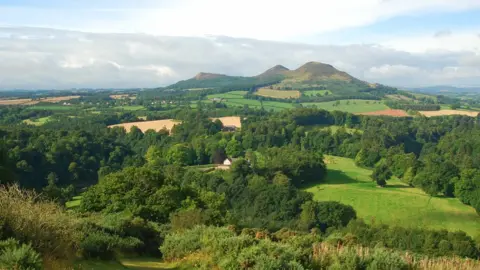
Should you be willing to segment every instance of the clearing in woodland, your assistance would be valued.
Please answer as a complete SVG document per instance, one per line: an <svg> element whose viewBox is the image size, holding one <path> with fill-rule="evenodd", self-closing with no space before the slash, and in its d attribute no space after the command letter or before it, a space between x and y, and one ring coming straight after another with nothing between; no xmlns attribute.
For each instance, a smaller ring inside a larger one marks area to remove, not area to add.
<svg viewBox="0 0 480 270"><path fill-rule="evenodd" d="M357 213L358 217L362 218L367 222L373 222L406 227L421 227L435 229L445 229L451 231L462 230L474 237L480 234L480 218L472 208L463 204L456 198L449 198L431 197L419 189L411 187L398 180L393 179L388 181L386 188L379 188L370 178L371 170L357 167L352 159L332 156L325 156L328 172L326 183L310 187L306 190L314 194L314 199L322 201L336 201L353 206Z"/></svg>
<svg viewBox="0 0 480 270"><path fill-rule="evenodd" d="M277 90L265 88L261 88L254 94L261 96L268 97L285 99L292 98L299 98L300 96L300 92L296 90Z"/></svg>

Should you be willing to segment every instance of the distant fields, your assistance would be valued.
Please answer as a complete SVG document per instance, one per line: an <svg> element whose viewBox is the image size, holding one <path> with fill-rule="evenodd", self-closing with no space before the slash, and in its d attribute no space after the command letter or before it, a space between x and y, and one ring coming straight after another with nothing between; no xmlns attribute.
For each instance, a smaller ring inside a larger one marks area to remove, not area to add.
<svg viewBox="0 0 480 270"><path fill-rule="evenodd" d="M58 105L36 105L28 107L29 110L44 110L61 111L65 111L74 110L78 109L78 107L71 105L72 106Z"/></svg>
<svg viewBox="0 0 480 270"><path fill-rule="evenodd" d="M316 200L327 201L338 201L353 206L357 212L358 216L366 221L408 227L424 227L436 229L446 229L451 231L462 230L473 236L480 234L480 218L476 213L474 209L461 203L457 198L432 198L419 189L410 187L398 180L389 180L386 188L379 188L370 179L371 171L357 167L352 159L330 156L326 156L328 175L326 183L310 187L306 190L313 193Z"/></svg>
<svg viewBox="0 0 480 270"><path fill-rule="evenodd" d="M441 116L450 115L464 115L474 117L476 117L480 112L476 111L472 111L454 110L440 110L438 111L420 111L419 113L427 117Z"/></svg>
<svg viewBox="0 0 480 270"><path fill-rule="evenodd" d="M326 93L330 94L329 95L333 93L329 90L308 90L310 91L305 91L304 90L303 95L308 96L316 96L318 95L325 96Z"/></svg>
<svg viewBox="0 0 480 270"><path fill-rule="evenodd" d="M212 98L224 99L220 101L230 107L242 107L247 104L251 108L256 108L260 109L262 106L262 102L258 100L249 99L245 99L243 96L248 92L246 91L232 91L227 93L207 95L207 99L209 99L204 102L211 102ZM294 107L292 103L288 103L271 101L263 101L263 106L265 110L272 110L276 111L285 109L289 109Z"/></svg>
<svg viewBox="0 0 480 270"><path fill-rule="evenodd" d="M246 93L247 95L247 91L233 91L225 93L208 95L207 98L208 99L218 98L223 99L243 99L243 97Z"/></svg>
<svg viewBox="0 0 480 270"><path fill-rule="evenodd" d="M320 109L331 111L335 110L348 112L353 113L361 113L377 111L389 109L382 101L362 100L358 100L352 99L354 100L343 100L327 102L305 103L301 104L305 107L314 106Z"/></svg>
<svg viewBox="0 0 480 270"><path fill-rule="evenodd" d="M260 96L276 98L287 99L291 98L295 98L295 99L300 97L300 92L296 90L277 90L265 88L260 88L255 94Z"/></svg>

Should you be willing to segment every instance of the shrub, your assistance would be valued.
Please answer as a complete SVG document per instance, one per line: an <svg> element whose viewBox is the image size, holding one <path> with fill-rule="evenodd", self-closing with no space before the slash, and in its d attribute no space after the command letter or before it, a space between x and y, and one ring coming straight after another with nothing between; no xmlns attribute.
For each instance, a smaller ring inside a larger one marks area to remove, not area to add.
<svg viewBox="0 0 480 270"><path fill-rule="evenodd" d="M167 235L160 249L165 259L170 259L181 258L191 253L204 249L210 252L214 252L219 250L222 242L225 239L235 236L235 233L225 228L211 227L201 226L197 226L192 229L181 233L174 233Z"/></svg>
<svg viewBox="0 0 480 270"><path fill-rule="evenodd" d="M409 269L409 265L401 256L396 253L389 251L385 249L375 249L375 250L371 259L372 259L367 268L369 270L397 269L398 270Z"/></svg>
<svg viewBox="0 0 480 270"><path fill-rule="evenodd" d="M132 237L121 238L120 236L116 235L112 235L105 232L98 231L92 232L83 239L80 244L81 254L86 258L111 259L115 257L116 252L127 252L132 250L143 244L141 241L136 238Z"/></svg>
<svg viewBox="0 0 480 270"><path fill-rule="evenodd" d="M22 191L18 186L0 187L0 219L3 223L4 237L12 237L24 243L31 243L32 247L45 255L50 255L60 257L70 257L74 255L76 246L80 238L77 228L77 219L62 210L60 206L52 202L44 201L40 200L38 195L33 192Z"/></svg>
<svg viewBox="0 0 480 270"><path fill-rule="evenodd" d="M14 240L6 240L8 241L3 241L2 246L7 246L1 249L0 254L0 269L25 270L31 270L42 269L42 261L39 254L29 245L24 245L18 246L18 242Z"/></svg>

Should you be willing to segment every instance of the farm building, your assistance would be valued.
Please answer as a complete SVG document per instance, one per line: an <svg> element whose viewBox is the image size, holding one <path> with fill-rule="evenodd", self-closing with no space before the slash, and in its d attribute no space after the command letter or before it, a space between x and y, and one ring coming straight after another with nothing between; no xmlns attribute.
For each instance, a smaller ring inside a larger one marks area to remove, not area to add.
<svg viewBox="0 0 480 270"><path fill-rule="evenodd" d="M223 163L223 165L230 166L232 165L235 160L238 160L235 158L226 158Z"/></svg>

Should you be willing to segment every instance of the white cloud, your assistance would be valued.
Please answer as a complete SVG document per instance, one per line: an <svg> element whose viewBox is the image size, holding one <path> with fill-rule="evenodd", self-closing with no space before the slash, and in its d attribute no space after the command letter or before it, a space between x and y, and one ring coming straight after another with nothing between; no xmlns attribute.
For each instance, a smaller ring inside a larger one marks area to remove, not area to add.
<svg viewBox="0 0 480 270"><path fill-rule="evenodd" d="M37 26L98 32L117 32L146 33L158 35L187 36L219 35L274 40L294 40L295 37L312 35L352 27L362 26L396 16L437 12L466 10L480 7L480 1L476 0L354 0L303 0L289 1L267 0L201 0L177 0L175 1L160 1L166 6L160 7L152 1L150 9L143 6L139 8L118 8L102 9L85 7L81 8L33 8L0 6L0 24L4 24L28 26Z"/></svg>
<svg viewBox="0 0 480 270"><path fill-rule="evenodd" d="M256 75L279 63L293 69L309 61L319 61L328 63L361 79L397 86L412 86L442 84L480 85L480 53L473 51L440 51L412 52L375 45L349 45L345 46L297 44L220 36L200 37L170 37L139 34L99 34L32 28L0 28L0 88L61 88L84 87L157 87L192 77L200 71L249 76ZM23 39L19 36L35 36L35 39Z"/></svg>
<svg viewBox="0 0 480 270"><path fill-rule="evenodd" d="M432 36L419 36L401 37L397 37L381 43L382 45L399 50L414 52L439 51L472 51L480 54L480 39L477 33L473 31L470 32L449 32L449 34L436 35Z"/></svg>

